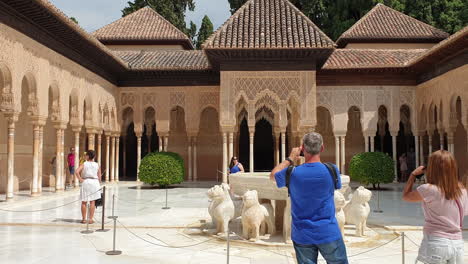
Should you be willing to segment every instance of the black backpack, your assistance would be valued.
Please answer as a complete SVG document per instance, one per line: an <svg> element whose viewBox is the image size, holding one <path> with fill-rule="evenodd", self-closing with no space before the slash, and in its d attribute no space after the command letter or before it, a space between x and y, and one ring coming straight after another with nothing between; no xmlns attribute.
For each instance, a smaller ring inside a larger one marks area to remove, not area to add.
<svg viewBox="0 0 468 264"><path fill-rule="evenodd" d="M338 189L338 176L334 167L332 163L323 163L327 168L333 180L335 189ZM285 177L286 183L285 185L288 189L288 197L290 196L290 192L289 185L291 176L295 166L291 165L287 168L286 173L286 179Z"/></svg>

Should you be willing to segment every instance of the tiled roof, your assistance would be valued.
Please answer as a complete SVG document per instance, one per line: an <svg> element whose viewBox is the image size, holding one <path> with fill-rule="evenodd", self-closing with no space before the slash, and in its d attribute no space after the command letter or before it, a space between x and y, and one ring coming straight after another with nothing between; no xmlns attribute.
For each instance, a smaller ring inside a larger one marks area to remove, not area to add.
<svg viewBox="0 0 468 264"><path fill-rule="evenodd" d="M185 34L151 8L149 7L144 7L139 10L97 30L92 34L101 41L166 41L170 40L190 42L189 38Z"/></svg>
<svg viewBox="0 0 468 264"><path fill-rule="evenodd" d="M396 50L382 49L336 49L329 58L323 67L323 69L361 69L384 68L392 68L405 67L413 59L428 51L425 49L400 49Z"/></svg>
<svg viewBox="0 0 468 264"><path fill-rule="evenodd" d="M324 33L308 18L291 3L287 0L249 0L218 29L204 44L204 48L211 49L272 49L295 48L334 48L334 42Z"/></svg>
<svg viewBox="0 0 468 264"><path fill-rule="evenodd" d="M210 70L211 68L207 58L203 51L195 50L181 50L171 51L163 50L161 51L114 51L114 53L128 63L131 69L144 70Z"/></svg>
<svg viewBox="0 0 468 264"><path fill-rule="evenodd" d="M450 35L443 31L404 14L384 5L379 3L349 29L341 35L337 41L338 47L343 47L350 42L387 42L391 41L406 42L438 42L448 37Z"/></svg>

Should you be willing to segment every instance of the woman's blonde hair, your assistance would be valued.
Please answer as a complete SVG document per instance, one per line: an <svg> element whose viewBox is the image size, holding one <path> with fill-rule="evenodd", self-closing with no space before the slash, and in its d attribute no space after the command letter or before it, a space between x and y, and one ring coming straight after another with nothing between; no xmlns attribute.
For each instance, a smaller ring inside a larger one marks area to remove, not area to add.
<svg viewBox="0 0 468 264"><path fill-rule="evenodd" d="M460 184L458 178L458 170L457 163L453 155L449 152L445 150L438 150L430 155L428 165L426 172L426 178L428 183L435 185L440 189L444 196L448 200L456 200L461 196L462 192Z"/></svg>

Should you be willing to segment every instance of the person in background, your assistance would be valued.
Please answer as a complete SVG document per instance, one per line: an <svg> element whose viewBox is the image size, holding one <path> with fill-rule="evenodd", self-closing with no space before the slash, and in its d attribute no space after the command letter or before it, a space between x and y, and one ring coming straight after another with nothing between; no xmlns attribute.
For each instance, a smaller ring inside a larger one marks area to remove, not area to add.
<svg viewBox="0 0 468 264"><path fill-rule="evenodd" d="M101 178L101 171L100 167L98 163L94 162L95 152L92 150L87 150L85 157L86 161L76 170L75 175L79 180L82 184L80 191L80 200L82 201L81 206L82 219L81 223L87 223L91 224L95 222L93 221L95 209L95 201L101 198L100 186ZM86 205L89 201L90 207L89 212L88 219L86 219Z"/></svg>
<svg viewBox="0 0 468 264"><path fill-rule="evenodd" d="M408 169L407 158L406 153L403 153L399 158L400 168L401 178L400 178L402 182L406 182L407 178L407 173Z"/></svg>
<svg viewBox="0 0 468 264"><path fill-rule="evenodd" d="M243 165L239 162L238 163L238 158L234 156L234 157L231 158L231 161L229 167L229 173L232 174L240 172L245 172Z"/></svg>
<svg viewBox="0 0 468 264"><path fill-rule="evenodd" d="M443 150L439 150L430 155L427 169L423 166L416 168L410 175L403 193L403 200L410 202L421 202L424 214L425 222L423 230L423 238L418 254L417 261L429 264L462 264L464 256L464 243L462 235L463 223L464 216L468 215L468 202L467 191L459 181L457 174L457 164L455 158L450 152ZM416 190L413 190L413 186L416 176L426 173L426 179L427 183L419 186Z"/></svg>
<svg viewBox="0 0 468 264"><path fill-rule="evenodd" d="M324 149L322 136L318 133L312 132L304 136L302 146L292 150L290 156L283 162L273 169L270 175L270 180L275 181L278 188L286 187L286 173L289 166L299 160L301 152L304 152L305 163L299 166L295 167L290 176L289 185L289 190L291 202L292 225L291 226L293 243L298 264L316 264L319 252L328 263L339 264L348 264L346 249L335 215L334 194L335 189L341 189L341 178L337 167L333 164L333 168L338 176L336 186L334 181L333 176L326 166L321 161L320 154Z"/></svg>
<svg viewBox="0 0 468 264"><path fill-rule="evenodd" d="M71 188L74 184L75 163L75 150L73 146L70 150L69 154L67 156L67 165L69 172L70 177L69 178L69 185Z"/></svg>

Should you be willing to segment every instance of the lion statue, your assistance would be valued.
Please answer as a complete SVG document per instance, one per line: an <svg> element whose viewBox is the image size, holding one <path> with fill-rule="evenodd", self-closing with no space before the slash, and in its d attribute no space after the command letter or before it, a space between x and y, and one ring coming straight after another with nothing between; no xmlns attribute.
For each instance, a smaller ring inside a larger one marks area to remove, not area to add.
<svg viewBox="0 0 468 264"><path fill-rule="evenodd" d="M356 236L360 237L364 236L364 232L367 226L367 219L370 212L370 208L368 203L372 196L372 192L362 186L361 186L355 190L352 196L351 200L344 208L345 217L346 223L350 224L354 224L356 227Z"/></svg>
<svg viewBox="0 0 468 264"><path fill-rule="evenodd" d="M260 239L260 232L261 230L272 235L276 232L274 210L271 204L261 204L259 203L257 191L253 190L254 191L247 191L243 196L242 224L243 228L243 236L247 239L254 242Z"/></svg>
<svg viewBox="0 0 468 264"><path fill-rule="evenodd" d="M347 205L347 201L346 201L344 196L343 193L338 190L335 190L334 194L335 214L343 239L345 236L344 228L345 222L345 214L343 210L343 208Z"/></svg>
<svg viewBox="0 0 468 264"><path fill-rule="evenodd" d="M228 225L230 221L234 218L235 214L235 208L229 192L229 187L226 183L221 185L217 185L213 187L207 191L207 195L211 201L211 202L208 208L209 213L212 219L213 224L216 226L216 231L218 235L223 235L227 233L228 229Z"/></svg>

